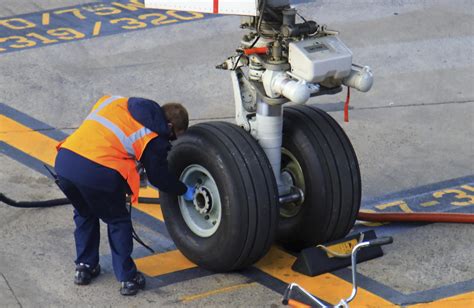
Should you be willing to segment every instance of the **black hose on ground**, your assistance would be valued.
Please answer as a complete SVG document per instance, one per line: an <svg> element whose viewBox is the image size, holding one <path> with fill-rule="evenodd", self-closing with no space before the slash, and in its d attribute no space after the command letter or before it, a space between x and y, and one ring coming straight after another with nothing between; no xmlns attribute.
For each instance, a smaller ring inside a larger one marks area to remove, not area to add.
<svg viewBox="0 0 474 308"><path fill-rule="evenodd" d="M70 200L66 198L46 200L42 201L16 201L7 197L2 193L0 193L0 201L4 203L13 207L22 208L43 208L59 206L71 204ZM156 252L149 246L143 242L136 232L132 224L132 235L133 239L141 245L152 253ZM138 201L141 203L156 204L160 202L159 198L139 197ZM130 214L131 216L132 207L130 204Z"/></svg>
<svg viewBox="0 0 474 308"><path fill-rule="evenodd" d="M0 193L0 201L4 203L13 207L22 208L33 208L52 207L64 205L71 204L70 200L66 198L56 199L41 201L16 201L12 199L9 198L2 193Z"/></svg>
<svg viewBox="0 0 474 308"><path fill-rule="evenodd" d="M0 202L2 202L13 207L22 208L42 208L60 206L64 205L71 204L70 200L66 198L55 199L40 201L17 201L9 198L2 193L0 193ZM160 200L159 198L139 197L139 203L152 204L159 204Z"/></svg>

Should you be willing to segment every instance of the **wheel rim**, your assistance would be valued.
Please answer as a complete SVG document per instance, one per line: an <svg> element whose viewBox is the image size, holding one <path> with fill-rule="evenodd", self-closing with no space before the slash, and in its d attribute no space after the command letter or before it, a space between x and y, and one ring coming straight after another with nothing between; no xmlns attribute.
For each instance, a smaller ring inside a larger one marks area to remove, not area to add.
<svg viewBox="0 0 474 308"><path fill-rule="evenodd" d="M284 174L289 175L291 178L292 185L300 189L305 193L305 181L303 171L298 161L294 155L290 151L285 148L282 148L282 156L281 173ZM287 218L293 217L297 215L300 211L302 207L304 200L300 200L300 201L288 203L280 205L280 216Z"/></svg>
<svg viewBox="0 0 474 308"><path fill-rule="evenodd" d="M180 177L180 180L189 186L196 187L196 192L192 201L186 201L183 196L179 196L179 206L183 219L192 232L201 237L210 237L216 232L221 222L222 212L221 201L217 185L211 174L204 167L194 164L185 168Z"/></svg>

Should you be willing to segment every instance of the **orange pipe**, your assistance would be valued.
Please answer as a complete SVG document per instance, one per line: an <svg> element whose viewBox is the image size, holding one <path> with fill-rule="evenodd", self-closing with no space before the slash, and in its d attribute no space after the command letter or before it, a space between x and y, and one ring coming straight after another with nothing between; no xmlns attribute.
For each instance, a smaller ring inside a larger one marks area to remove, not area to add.
<svg viewBox="0 0 474 308"><path fill-rule="evenodd" d="M266 54L268 51L268 47L256 47L254 48L244 49L244 54L248 56L248 55L257 54Z"/></svg>
<svg viewBox="0 0 474 308"><path fill-rule="evenodd" d="M474 224L474 214L462 213L449 213L429 212L407 213L396 213L392 212L378 213L371 213L360 211L357 218L358 220L374 222L423 222L456 223L465 223Z"/></svg>

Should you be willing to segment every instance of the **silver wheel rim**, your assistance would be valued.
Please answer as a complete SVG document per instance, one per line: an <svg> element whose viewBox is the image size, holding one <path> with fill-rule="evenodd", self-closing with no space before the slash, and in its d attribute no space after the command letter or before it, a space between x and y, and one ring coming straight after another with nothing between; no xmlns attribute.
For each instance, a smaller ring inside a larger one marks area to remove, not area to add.
<svg viewBox="0 0 474 308"><path fill-rule="evenodd" d="M210 173L204 167L194 164L185 168L180 177L180 180L189 186L196 187L196 192L192 201L186 201L183 196L179 196L179 206L183 219L192 232L201 237L210 237L216 232L221 222L222 212L221 201L217 185Z"/></svg>

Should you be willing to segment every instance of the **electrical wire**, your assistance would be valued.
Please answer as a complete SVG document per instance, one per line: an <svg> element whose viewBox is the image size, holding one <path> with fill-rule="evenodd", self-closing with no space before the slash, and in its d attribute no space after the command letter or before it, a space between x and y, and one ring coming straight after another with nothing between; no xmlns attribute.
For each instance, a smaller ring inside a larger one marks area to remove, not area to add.
<svg viewBox="0 0 474 308"><path fill-rule="evenodd" d="M138 243L148 250L152 253L154 254L155 252L151 247L144 243L142 239L139 237L134 228L132 222L131 224L132 234L132 238ZM131 202L129 204L129 209L130 221L132 221L131 216L132 218L132 207L133 209Z"/></svg>
<svg viewBox="0 0 474 308"><path fill-rule="evenodd" d="M261 5L259 10L260 12L260 14L258 18L256 29L257 33L257 37L256 39L249 48L253 48L260 38L261 36L261 25L263 20L263 16L265 12L267 5L267 0L262 0ZM239 62L243 54L244 53L240 53L236 61L232 70L236 70ZM275 29L272 30L276 31Z"/></svg>
<svg viewBox="0 0 474 308"><path fill-rule="evenodd" d="M296 11L296 15L300 17L303 21L306 25L308 23L306 19L300 14Z"/></svg>
<svg viewBox="0 0 474 308"><path fill-rule="evenodd" d="M257 26L257 33L260 38L261 35L260 30L263 19L263 18L265 11L267 2L266 0L262 0L262 4L261 6L259 18Z"/></svg>

